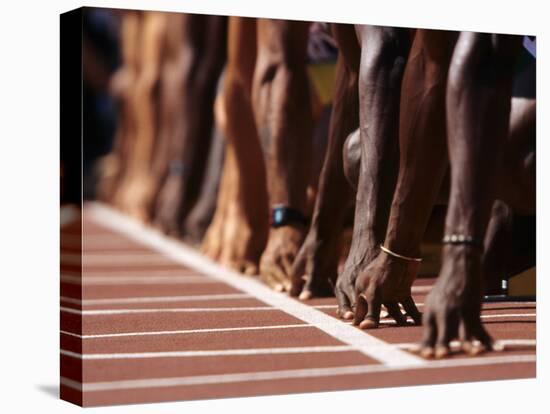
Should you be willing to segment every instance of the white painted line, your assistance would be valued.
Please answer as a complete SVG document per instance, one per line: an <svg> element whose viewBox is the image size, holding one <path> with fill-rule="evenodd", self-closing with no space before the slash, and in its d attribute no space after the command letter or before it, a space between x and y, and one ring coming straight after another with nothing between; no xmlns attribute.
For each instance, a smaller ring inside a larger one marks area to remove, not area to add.
<svg viewBox="0 0 550 414"><path fill-rule="evenodd" d="M152 248L168 257L174 261L193 268L253 296L266 304L278 308L291 315L305 322L314 326L333 337L351 346L358 351L389 366L412 367L424 365L426 361L418 357L389 345L383 341L365 332L344 323L318 310L290 298L283 294L275 292L256 280L245 277L214 263L180 242L168 238L159 232L150 228L109 208L93 202L87 210L97 222Z"/></svg>
<svg viewBox="0 0 550 414"><path fill-rule="evenodd" d="M526 313L524 314L497 314L481 315L482 320L483 319L502 318L511 318L532 317L536 317L536 313Z"/></svg>
<svg viewBox="0 0 550 414"><path fill-rule="evenodd" d="M82 264L87 266L94 265L124 266L148 264L169 264L172 262L169 259L158 254L150 254L146 253L109 255L101 254L91 254L87 253L81 254L64 253L60 255L61 264L69 265L71 264L78 265Z"/></svg>
<svg viewBox="0 0 550 414"><path fill-rule="evenodd" d="M162 331L137 332L102 334L82 335L62 330L59 333L85 340L88 339L97 339L136 336L176 335L184 334L207 333L232 332L259 330L287 329L300 328L313 328L313 326L305 324L292 324L288 325L272 325L248 327L222 328L196 329L186 330Z"/></svg>
<svg viewBox="0 0 550 414"><path fill-rule="evenodd" d="M452 359L437 361L428 361L419 367L403 366L390 366L377 364L305 369L253 372L232 374L206 375L169 378L154 378L146 379L82 383L62 377L60 384L84 392L93 392L135 389L216 384L279 380L298 378L312 378L351 375L358 375L374 373L391 372L410 369L435 369L474 366L486 366L502 364L529 363L536 361L536 357L532 355L519 355L517 356L501 356L481 358Z"/></svg>
<svg viewBox="0 0 550 414"><path fill-rule="evenodd" d="M61 302L62 302L85 306L90 305L106 305L121 304L144 303L161 303L178 302L199 301L206 300L210 301L215 300L222 300L245 299L252 297L248 294L235 293L237 294L223 294L201 295L177 296L142 297L119 298L85 299L82 300L74 298L64 297L65 296L60 297Z"/></svg>
<svg viewBox="0 0 550 414"><path fill-rule="evenodd" d="M355 351L354 347L350 345L336 345L332 346L289 347L269 348L257 348L235 349L184 351L148 352L124 353L116 353L82 354L62 349L59 352L63 355L84 360L140 359L163 358L207 357L214 356L258 355L291 354L314 353L339 352L344 352Z"/></svg>
<svg viewBox="0 0 550 414"><path fill-rule="evenodd" d="M276 308L267 306L261 307L230 307L208 308L161 308L125 309L113 309L91 310L83 310L64 307L59 308L63 312L87 316L119 315L130 314L164 313L191 313L204 312L202 313L211 312L232 312L255 311L275 311L280 312L280 310Z"/></svg>
<svg viewBox="0 0 550 414"><path fill-rule="evenodd" d="M204 284L219 283L219 281L203 276L155 276L151 277L143 276L91 276L83 275L82 277L73 275L61 274L61 282L69 284L84 285L145 285L184 284Z"/></svg>
<svg viewBox="0 0 550 414"><path fill-rule="evenodd" d="M412 286L411 291L413 293L426 293L430 292L433 286Z"/></svg>

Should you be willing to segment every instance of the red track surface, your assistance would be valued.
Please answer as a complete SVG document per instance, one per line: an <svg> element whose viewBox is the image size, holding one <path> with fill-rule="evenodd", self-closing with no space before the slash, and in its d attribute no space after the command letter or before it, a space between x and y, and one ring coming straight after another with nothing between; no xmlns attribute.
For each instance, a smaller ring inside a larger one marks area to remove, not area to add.
<svg viewBox="0 0 550 414"><path fill-rule="evenodd" d="M65 226L62 238L61 321L61 394L64 399L87 406L291 393L535 377L535 303L504 303L485 304L483 311L483 322L495 339L508 341L503 352L493 352L474 358L457 353L445 361L422 361L419 367L402 367L387 361L383 363L350 345L346 340L326 333L320 325L308 324L287 309L274 307L191 266L182 265L145 244L140 243L99 222L91 213L84 212L82 280L79 275L79 223ZM397 327L388 319L380 329L363 333L385 341L382 348L401 349L408 358L407 347L421 339L422 327ZM334 297L307 302L319 311L334 317L330 323L346 324L336 319ZM421 305L432 279L420 279L415 285L415 300Z"/></svg>

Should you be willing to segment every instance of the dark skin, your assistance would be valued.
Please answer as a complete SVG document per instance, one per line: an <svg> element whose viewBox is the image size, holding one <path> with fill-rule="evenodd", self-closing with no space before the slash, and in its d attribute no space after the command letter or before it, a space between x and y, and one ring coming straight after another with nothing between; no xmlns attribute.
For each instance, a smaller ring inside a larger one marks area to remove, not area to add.
<svg viewBox="0 0 550 414"><path fill-rule="evenodd" d="M252 83L256 62L256 20L248 18L230 17L228 25L228 56L223 91L216 101L215 110L217 123L226 139L226 151L216 211L202 243L202 251L211 258L237 271L252 275L258 274L258 263L267 239L268 223L268 205L266 187L266 172L256 127L252 103Z"/></svg>
<svg viewBox="0 0 550 414"><path fill-rule="evenodd" d="M214 134L210 151L203 184L199 198L185 221L185 225L184 232L186 241L195 244L200 243L215 213L217 197L220 187L221 174L224 161L225 147L225 140L220 136L219 129Z"/></svg>
<svg viewBox="0 0 550 414"><path fill-rule="evenodd" d="M383 242L390 251L412 258L419 258L419 247L447 167L445 137L445 124L444 109L447 72L456 36L452 32L419 30L416 34L403 80L401 106L399 141L400 153L400 168L386 233ZM399 258L381 251L366 267L356 280L354 293L357 300L354 323L365 329L378 327L381 304L385 305L390 315L400 324L406 324L406 319L399 309L399 303L418 325L422 321L411 297L410 288L416 276L416 262ZM344 309L351 313L352 309Z"/></svg>
<svg viewBox="0 0 550 414"><path fill-rule="evenodd" d="M267 174L268 201L270 206L283 205L293 208L305 214L307 207L306 189L310 180L313 127L313 117L306 62L309 22L304 22L264 19L258 19L258 52L253 81L252 96L256 125L263 151ZM269 229L268 241L260 262L260 276L265 283L279 291L289 291L291 286L291 267L305 234L305 228L300 224L293 223L282 227Z"/></svg>
<svg viewBox="0 0 550 414"><path fill-rule="evenodd" d="M171 32L174 54L171 65L165 65L163 76L166 80L164 92L165 102L163 113L163 124L171 127L164 132L166 144L161 158L155 167L156 175L162 178L155 210L155 221L165 232L182 236L185 219L198 197L201 186L212 136L213 116L212 108L214 103L217 82L226 60L226 48L227 22L225 17L187 14L174 14L174 18L179 18L177 30Z"/></svg>
<svg viewBox="0 0 550 414"><path fill-rule="evenodd" d="M335 104L331 126L335 133L331 136L320 183L320 190L315 209L313 223L294 271L295 287L293 291L304 299L328 293L329 280L333 280L338 259L336 246L346 212L346 199L352 192L343 173L351 168L345 157L342 161L342 151L346 137L355 129L358 119L348 113L357 113L355 92L350 91L349 87L358 87L359 96L359 144L345 149L356 155L358 149L368 154L361 164L360 185L365 189L357 193L354 232L351 248L343 273L339 276L335 291L339 304L339 314L348 319L352 317L351 307L355 302L354 283L359 271L378 250L378 240L384 231L387 220L387 213L397 173L397 124L394 120L399 112L399 101L401 78L409 44L409 34L406 30L369 26L355 26L355 36L342 30L334 32L346 65L340 65L340 72L345 67L347 78L341 76L334 98ZM346 108L341 110L338 105L344 103ZM371 212L365 216L364 211Z"/></svg>
<svg viewBox="0 0 550 414"><path fill-rule="evenodd" d="M356 30L361 43L361 62L359 80L360 123L359 134L361 153L365 155L361 159L357 187L353 239L343 272L339 275L335 290L338 303L338 314L345 319L351 319L356 302L355 285L356 279L377 254L384 235L388 218L388 213L399 164L398 153L398 131L399 101L402 79L409 48L409 34L408 30L369 26L356 26Z"/></svg>
<svg viewBox="0 0 550 414"><path fill-rule="evenodd" d="M507 204L500 201L493 206L490 225L485 240L485 272L499 272L499 268L491 268L490 257L499 257L498 262L502 263L502 246L506 241L502 236L506 229L511 208L524 214L534 214L534 182L535 99L513 99L508 137L502 146L504 155L497 163L498 170L495 176L499 178L490 197L505 200ZM424 230L411 228L407 223L416 223L429 217L433 204L447 192L441 185L441 178L446 175L446 155L444 150L445 130L440 121L437 135L431 137L430 151L424 151L417 166L414 161L418 155L415 148L401 153L402 165L411 168L406 174L400 175L390 219L388 231L387 246L392 250L402 254L395 246L400 246L404 251L415 252L413 248L406 250L407 246L419 246ZM361 276L357 282L364 281L364 286L358 285L358 301L356 322L363 328L377 327L379 320L379 303L385 303L390 313L399 324L406 324L406 319L394 304L401 302L407 313L418 323L420 317L410 298L410 287L416 272L414 263L382 253L370 267L372 272ZM441 102L444 97L445 68L450 64L450 54L454 47L454 33L421 32L417 36L410 57L418 62L410 71L424 68L429 77L425 78L426 92L435 93L432 97L413 92L409 97L419 97L443 110L446 106ZM433 200L419 207L398 209L394 202L400 198L405 206L416 200L409 198L417 192L421 194L420 200ZM417 79L410 84L416 88L422 88L421 76L415 71L405 74L404 93L409 86L408 79ZM430 349L422 351L425 356L446 356L447 346L445 351ZM431 306L445 309L447 297L439 297ZM398 210L401 215L416 212L416 218L407 220L394 216ZM462 290L453 285L445 291L452 295ZM356 157L351 157L350 168L352 181ZM405 128L400 136L415 133L413 128ZM466 348L475 352L480 350L470 346L470 341L466 341ZM414 156L407 164L403 158L407 153ZM407 183L408 193L399 187L401 182ZM417 105L420 110L420 120L427 109ZM471 294L467 300L475 300L476 296ZM407 99L404 95L402 103L404 108ZM436 55L424 55L432 50ZM436 120L432 120L431 125L437 126ZM402 126L408 120L402 118ZM428 173L424 167L429 164ZM434 113L428 110L428 116Z"/></svg>
<svg viewBox="0 0 550 414"><path fill-rule="evenodd" d="M508 134L514 61L521 44L521 36L497 35L462 32L457 42L449 74L449 86L447 92L448 143L451 168L451 193L445 228L445 234L464 234L472 236L476 241L484 239L497 187L498 162ZM493 341L481 323L480 316L482 288L483 247L466 244L444 245L442 266L437 282L427 298L424 319L425 329L424 336L419 352L425 357L444 357L450 354L449 342L460 337L464 351L476 354L492 347ZM477 340L479 345L473 343Z"/></svg>
<svg viewBox="0 0 550 414"><path fill-rule="evenodd" d="M360 53L353 25L333 25L333 35L339 47L340 52L338 58L336 72L336 81L329 130L329 141L319 181L319 188L311 224L308 234L292 267L292 295L305 299L315 296L332 295L333 289L329 282L336 280L338 260L338 234L343 226L346 212L345 205L347 199L351 204L352 196L351 188L347 184L343 172L342 150L346 137L358 124L358 72Z"/></svg>

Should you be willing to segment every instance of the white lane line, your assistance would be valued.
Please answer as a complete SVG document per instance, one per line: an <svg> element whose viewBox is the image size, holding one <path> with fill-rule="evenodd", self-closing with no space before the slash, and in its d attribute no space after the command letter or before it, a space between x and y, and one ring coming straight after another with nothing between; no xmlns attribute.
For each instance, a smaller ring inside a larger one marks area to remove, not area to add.
<svg viewBox="0 0 550 414"><path fill-rule="evenodd" d="M314 328L313 326L305 324L291 324L287 325L275 325L246 327L224 328L195 329L187 330L159 331L139 332L100 334L82 335L62 330L60 333L66 335L75 337L83 340L90 339L96 339L111 338L135 336L145 336L168 335L183 335L187 334L204 333L234 332L258 330L274 330L283 329L306 328Z"/></svg>
<svg viewBox="0 0 550 414"><path fill-rule="evenodd" d="M526 313L524 314L497 314L481 315L482 320L483 319L502 318L507 318L511 317L511 318L532 317L536 317L536 313Z"/></svg>
<svg viewBox="0 0 550 414"><path fill-rule="evenodd" d="M207 301L218 300L247 299L251 298L251 295L238 293L236 294L223 294L201 295L173 296L145 297L117 298L93 299L79 299L62 296L59 300L62 302L85 306L90 305L105 305L122 304L145 303L159 303L182 302L209 300Z"/></svg>
<svg viewBox="0 0 550 414"><path fill-rule="evenodd" d="M375 364L371 365L362 365L321 368L253 372L232 374L206 375L168 378L154 378L146 379L82 383L62 377L61 384L80 391L87 392L113 391L115 390L153 388L215 384L278 380L298 378L312 378L390 372L411 369L435 369L474 366L486 366L502 364L528 363L536 361L536 357L532 355L520 355L516 356L503 356L480 358L455 359L436 361L430 361L418 367L413 367L409 365L397 366L391 366Z"/></svg>
<svg viewBox="0 0 550 414"><path fill-rule="evenodd" d="M280 311L279 309L268 306L250 306L246 307L214 307L192 308L141 308L119 309L105 309L83 310L65 307L59 307L62 312L88 316L111 315L133 314L156 313L201 312L205 313L210 312L231 312L254 311ZM327 305L320 305L326 308Z"/></svg>
<svg viewBox="0 0 550 414"><path fill-rule="evenodd" d="M425 293L429 292L432 288L433 286L429 285L431 286L412 286L411 291L413 293Z"/></svg>
<svg viewBox="0 0 550 414"><path fill-rule="evenodd" d="M276 308L267 306L259 306L255 307L230 307L208 308L161 308L125 309L113 309L91 310L83 310L64 307L59 308L63 312L87 316L117 315L132 314L161 313L191 313L204 312L202 313L211 312L231 312L254 311L275 311L280 312L280 310Z"/></svg>
<svg viewBox="0 0 550 414"><path fill-rule="evenodd" d="M154 276L150 277L144 276L89 276L85 275L81 276L62 274L60 279L62 283L81 285L144 285L183 284L204 284L219 283L219 281L203 276Z"/></svg>
<svg viewBox="0 0 550 414"><path fill-rule="evenodd" d="M97 222L152 248L176 262L193 268L253 296L266 304L278 308L291 315L309 324L313 325L322 331L346 344L350 345L356 350L389 366L418 366L425 365L426 361L418 357L389 345L377 338L352 326L345 324L321 311L276 292L257 281L250 278L246 278L228 269L221 267L178 241L170 239L155 230L146 227L140 223L98 203L92 203L87 210Z"/></svg>
<svg viewBox="0 0 550 414"><path fill-rule="evenodd" d="M355 351L354 347L350 345L336 345L332 346L289 347L269 348L256 348L234 349L210 350L182 351L148 352L124 353L115 353L83 354L61 349L60 352L63 355L84 360L140 359L163 358L201 357L220 356L255 355L294 354L311 353L344 352Z"/></svg>
<svg viewBox="0 0 550 414"><path fill-rule="evenodd" d="M110 255L100 254L91 254L87 253L81 254L64 253L60 255L61 264L73 264L78 265L80 264L88 266L92 265L127 266L139 264L168 264L172 263L170 259L158 254L141 253L133 254L114 254Z"/></svg>

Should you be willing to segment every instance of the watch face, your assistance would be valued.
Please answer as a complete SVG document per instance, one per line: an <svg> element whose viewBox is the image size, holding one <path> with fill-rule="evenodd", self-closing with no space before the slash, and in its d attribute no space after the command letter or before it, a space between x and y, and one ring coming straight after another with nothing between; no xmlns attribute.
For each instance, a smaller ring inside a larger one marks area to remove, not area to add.
<svg viewBox="0 0 550 414"><path fill-rule="evenodd" d="M282 210L275 210L274 215L274 222L277 223L282 221L284 216L284 214Z"/></svg>

